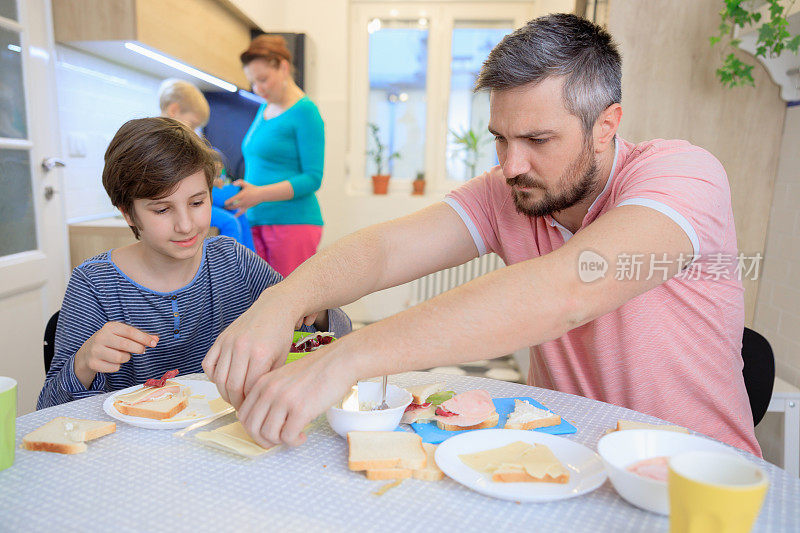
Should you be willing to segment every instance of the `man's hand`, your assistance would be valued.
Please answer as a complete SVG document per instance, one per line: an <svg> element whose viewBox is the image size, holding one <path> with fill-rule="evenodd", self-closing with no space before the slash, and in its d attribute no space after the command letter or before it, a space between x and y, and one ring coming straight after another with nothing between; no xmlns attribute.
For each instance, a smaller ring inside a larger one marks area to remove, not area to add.
<svg viewBox="0 0 800 533"><path fill-rule="evenodd" d="M74 372L83 385L88 389L93 381L97 373L112 373L118 371L123 363L129 361L133 353L143 353L147 347L155 347L158 341L158 337L144 332L127 324L116 322L108 322L85 342L75 355L74 362Z"/></svg>
<svg viewBox="0 0 800 533"><path fill-rule="evenodd" d="M209 379L216 384L222 398L231 404L238 410L248 392L262 375L284 364L286 356L289 352L295 320L280 297L267 297L268 288L259 301L227 327L218 337L204 359L202 366Z"/></svg>
<svg viewBox="0 0 800 533"><path fill-rule="evenodd" d="M297 446L305 442L306 436L301 430L318 415L343 398L356 379L349 371L346 360L337 356L336 342L316 350L303 358L261 376L247 395L238 412L239 419L246 430L259 445L266 447L281 443Z"/></svg>

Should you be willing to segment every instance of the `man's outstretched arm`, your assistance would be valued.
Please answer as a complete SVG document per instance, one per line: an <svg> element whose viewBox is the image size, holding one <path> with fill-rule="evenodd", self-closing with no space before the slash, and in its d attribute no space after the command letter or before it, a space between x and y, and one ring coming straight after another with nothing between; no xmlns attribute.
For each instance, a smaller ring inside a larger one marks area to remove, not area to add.
<svg viewBox="0 0 800 533"><path fill-rule="evenodd" d="M265 290L251 308L228 327L217 339L203 361L203 368L210 379L216 383L222 397L238 408L249 390L261 375L282 364L288 351L293 327L297 321L321 310L338 307L350 303L367 294L404 283L441 269L461 264L477 256L477 250L467 229L452 208L443 203L438 203L411 215L364 229L346 237L307 260L282 282Z"/></svg>
<svg viewBox="0 0 800 533"><path fill-rule="evenodd" d="M613 209L579 232L561 248L545 256L513 265L488 274L403 312L361 329L293 363L263 375L247 394L238 414L248 432L262 445L281 442L296 445L303 442L302 428L316 416L340 399L357 380L381 375L500 356L524 346L536 345L559 337L569 330L614 310L625 302L666 281L660 276L628 280L616 278L617 258L624 254L638 253L671 259L665 279L680 271L676 258L693 254L691 241L676 222L649 207L629 205ZM579 257L584 250L592 250L609 262L606 276L590 284L580 280L578 268Z"/></svg>

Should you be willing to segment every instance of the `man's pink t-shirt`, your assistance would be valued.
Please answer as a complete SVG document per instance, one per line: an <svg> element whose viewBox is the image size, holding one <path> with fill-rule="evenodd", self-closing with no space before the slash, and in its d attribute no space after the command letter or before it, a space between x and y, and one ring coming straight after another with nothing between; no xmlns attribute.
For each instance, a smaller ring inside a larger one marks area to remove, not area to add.
<svg viewBox="0 0 800 533"><path fill-rule="evenodd" d="M530 384L596 399L652 415L705 434L760 456L761 452L754 433L752 415L742 373L741 343L744 325L743 288L736 265L738 252L727 176L719 161L703 149L679 140L655 140L635 145L617 137L615 160L610 178L583 220L582 229L613 207L632 204L646 206L667 215L685 231L694 248L694 259L689 267L660 285L632 299L615 310L570 331L557 339L531 347ZM550 216L532 217L517 213L510 190L498 166L450 193L445 201L459 214L469 230L480 253L495 252L509 265L544 255L562 246L573 235ZM630 270L605 275L634 276L637 251L631 251Z"/></svg>

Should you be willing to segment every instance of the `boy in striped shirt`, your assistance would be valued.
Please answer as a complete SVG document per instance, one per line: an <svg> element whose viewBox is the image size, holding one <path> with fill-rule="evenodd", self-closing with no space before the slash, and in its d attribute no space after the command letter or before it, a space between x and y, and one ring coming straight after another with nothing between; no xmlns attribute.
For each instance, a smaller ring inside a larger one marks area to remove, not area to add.
<svg viewBox="0 0 800 533"><path fill-rule="evenodd" d="M120 210L136 237L137 243L107 251L84 262L73 271L62 305L55 337L55 354L37 405L38 409L135 385L177 367L183 374L202 371L201 361L218 334L250 307L264 289L283 280L263 259L228 237L205 238L211 223L211 188L217 173L214 153L192 130L170 118L148 118L128 121L118 130L105 155L103 183L114 206ZM329 309L308 317L274 316L274 320L309 329L331 330L339 337L351 331L350 319L339 309Z"/></svg>

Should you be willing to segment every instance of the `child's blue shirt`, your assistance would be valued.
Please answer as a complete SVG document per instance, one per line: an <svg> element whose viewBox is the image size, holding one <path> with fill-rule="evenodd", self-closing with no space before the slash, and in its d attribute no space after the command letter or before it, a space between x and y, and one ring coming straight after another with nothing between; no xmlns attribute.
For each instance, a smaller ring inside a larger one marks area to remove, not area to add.
<svg viewBox="0 0 800 533"><path fill-rule="evenodd" d="M42 408L136 385L176 368L183 374L202 372L202 360L219 334L254 303L263 290L281 281L282 277L261 258L231 238L216 237L204 241L202 261L197 273L188 285L169 293L156 292L138 284L125 275L112 261L109 251L94 257L74 269L67 288L57 325L54 357L36 408ZM98 373L88 391L74 373L74 356L85 341L107 323L112 321L124 323L159 337L157 346L146 350L144 354L135 354L116 372L109 374ZM339 337L351 331L351 321L341 309L331 309L329 313L329 329Z"/></svg>

